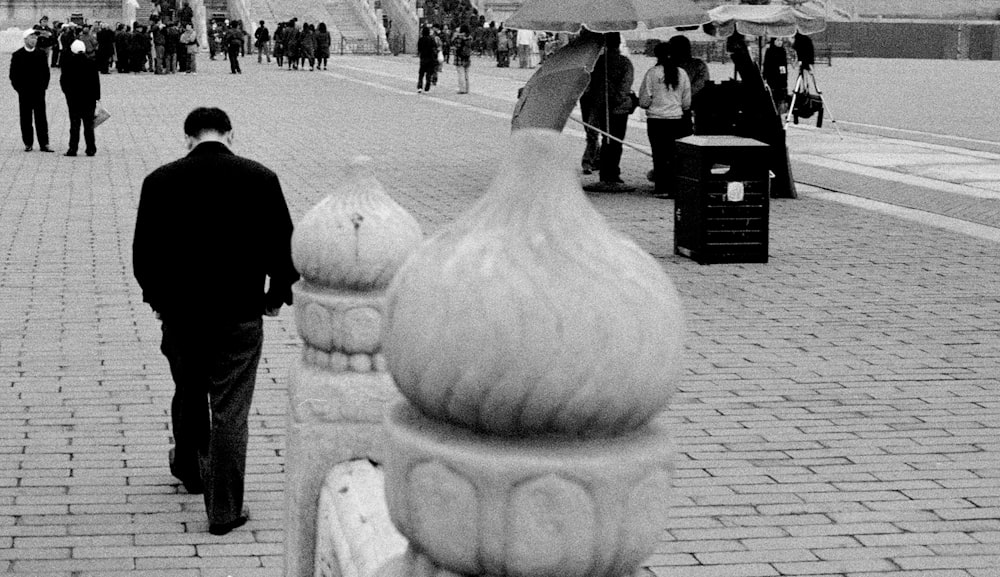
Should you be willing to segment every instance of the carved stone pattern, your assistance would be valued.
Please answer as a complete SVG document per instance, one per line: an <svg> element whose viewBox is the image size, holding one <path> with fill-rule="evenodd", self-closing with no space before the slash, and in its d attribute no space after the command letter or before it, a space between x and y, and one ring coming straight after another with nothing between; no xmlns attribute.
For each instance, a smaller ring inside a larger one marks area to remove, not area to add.
<svg viewBox="0 0 1000 577"><path fill-rule="evenodd" d="M377 372L385 372L387 368L385 357L381 353L372 355L360 353L349 355L336 351L330 352L307 345L303 347L302 361L306 363L333 372L356 372L360 373Z"/></svg>
<svg viewBox="0 0 1000 577"><path fill-rule="evenodd" d="M520 575L587 575L593 567L595 555L596 524L594 499L585 488L573 481L554 475L548 475L517 486L511 495L510 517L511 523L506 535L509 540L507 566L512 573Z"/></svg>

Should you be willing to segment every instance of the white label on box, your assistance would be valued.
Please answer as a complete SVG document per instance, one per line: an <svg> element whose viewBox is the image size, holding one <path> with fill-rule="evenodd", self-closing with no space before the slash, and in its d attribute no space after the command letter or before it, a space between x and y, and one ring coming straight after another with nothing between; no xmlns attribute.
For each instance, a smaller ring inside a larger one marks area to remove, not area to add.
<svg viewBox="0 0 1000 577"><path fill-rule="evenodd" d="M744 198L744 182L727 182L727 194L726 199L731 202L741 202Z"/></svg>

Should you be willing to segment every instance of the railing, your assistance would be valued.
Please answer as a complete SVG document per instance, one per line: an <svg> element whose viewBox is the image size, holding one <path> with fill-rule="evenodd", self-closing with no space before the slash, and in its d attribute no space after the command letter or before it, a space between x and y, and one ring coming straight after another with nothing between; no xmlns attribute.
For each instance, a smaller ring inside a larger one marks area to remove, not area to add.
<svg viewBox="0 0 1000 577"><path fill-rule="evenodd" d="M380 55L387 51L388 47L383 37L367 38L347 38L341 34L339 46L339 55L352 54L375 55Z"/></svg>
<svg viewBox="0 0 1000 577"><path fill-rule="evenodd" d="M653 419L668 403L679 373L684 328L679 297L659 263L609 226L585 197L564 141L556 132L524 129L513 132L510 153L492 184L474 207L423 243L417 222L387 196L370 172L355 166L335 192L310 211L296 229L292 243L293 259L303 278L294 288L296 323L305 348L291 375L286 465L286 577L318 574L345 577L455 577L463 575L559 575L565 577L633 576L660 536L670 499L668 423ZM384 414L381 436L375 421Z"/></svg>

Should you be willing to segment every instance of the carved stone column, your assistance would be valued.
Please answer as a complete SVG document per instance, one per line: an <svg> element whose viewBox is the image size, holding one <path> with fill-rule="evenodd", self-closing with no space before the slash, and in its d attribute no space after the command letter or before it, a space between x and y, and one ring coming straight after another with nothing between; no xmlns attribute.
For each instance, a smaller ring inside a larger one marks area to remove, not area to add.
<svg viewBox="0 0 1000 577"><path fill-rule="evenodd" d="M389 458L384 461L387 500L392 521L411 545L382 571L382 577L446 575L600 577L632 574L650 551L664 523L669 487L668 432L651 419L667 404L678 375L683 329L679 298L659 263L629 240L611 229L583 195L567 146L554 131L524 130L513 133L513 153L486 194L470 211L424 245L407 260L389 288L383 348L391 374L406 400L396 403L387 419Z"/></svg>
<svg viewBox="0 0 1000 577"><path fill-rule="evenodd" d="M293 367L289 385L289 405L286 450L285 576L300 577L313 576L317 510L321 487L332 466L351 459L381 458L377 440L386 405L397 397L380 351L385 288L404 259L423 240L419 226L413 217L393 201L372 175L366 158L355 160L338 189L308 212L297 226L292 241L293 260L303 279L293 287L297 329L304 342L302 357Z"/></svg>

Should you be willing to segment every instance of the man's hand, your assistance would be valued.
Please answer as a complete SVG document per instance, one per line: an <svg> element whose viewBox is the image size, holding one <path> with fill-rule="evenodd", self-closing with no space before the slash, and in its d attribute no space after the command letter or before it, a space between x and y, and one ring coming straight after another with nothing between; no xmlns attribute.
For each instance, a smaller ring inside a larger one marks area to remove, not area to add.
<svg viewBox="0 0 1000 577"><path fill-rule="evenodd" d="M269 317L278 317L280 310L280 305L276 307L265 308L264 314Z"/></svg>

